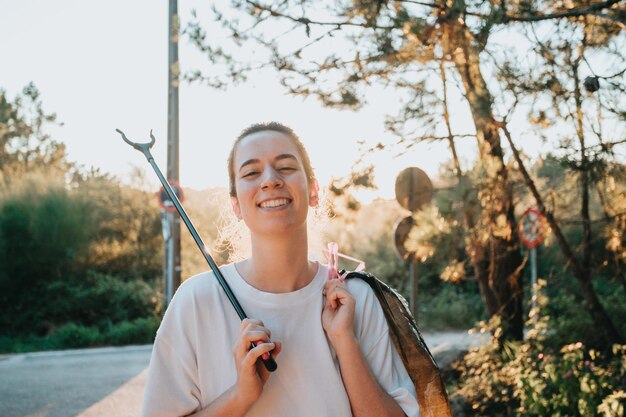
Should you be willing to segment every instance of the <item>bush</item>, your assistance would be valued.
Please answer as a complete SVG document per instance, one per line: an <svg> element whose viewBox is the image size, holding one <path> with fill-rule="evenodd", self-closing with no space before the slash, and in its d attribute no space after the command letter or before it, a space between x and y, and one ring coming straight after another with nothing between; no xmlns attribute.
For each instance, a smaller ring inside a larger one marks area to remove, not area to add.
<svg viewBox="0 0 626 417"><path fill-rule="evenodd" d="M463 397L469 406L468 412L492 416L577 416L590 417L600 415L607 417L622 417L626 398L624 394L626 377L626 346L614 345L611 351L603 352L588 348L581 342L572 343L555 349L548 326L549 317L544 315L539 317L536 325L530 328L526 342L508 342L502 346L497 345L498 324L494 322L482 326L481 330L494 332L493 342L469 352L455 368L460 374L456 394ZM541 292L538 301L539 307L544 310L548 299ZM532 314L539 314L539 309Z"/></svg>
<svg viewBox="0 0 626 417"><path fill-rule="evenodd" d="M122 281L115 277L92 272L88 272L84 280L74 283L65 281L53 283L46 287L49 299L53 301L50 312L55 322L74 321L86 325L102 325L111 322L115 323L127 320L132 320L143 317L158 315L160 307L160 297L159 292L145 282L138 280Z"/></svg>
<svg viewBox="0 0 626 417"><path fill-rule="evenodd" d="M160 321L158 316L139 318L132 320L127 320L117 323L105 322L101 327L95 326L87 326L72 322L54 329L47 336L23 335L14 337L0 336L0 353L19 353L35 351L104 346L117 346L131 344L148 344L153 342Z"/></svg>
<svg viewBox="0 0 626 417"><path fill-rule="evenodd" d="M160 218L152 197L141 191L122 186L113 178L94 173L76 178L72 187L68 187L63 178L49 178L41 174L29 175L14 181L10 187L0 189L0 302L3 306L3 313L0 317L0 336L48 335L56 328L72 322L88 326L98 326L102 320L117 322L155 315L158 302L158 294L148 283L155 283L161 272L160 239Z"/></svg>
<svg viewBox="0 0 626 417"><path fill-rule="evenodd" d="M431 297L427 294L420 295L420 301L418 323L421 328L437 330L454 329L467 329L473 327L476 322L485 319L485 313L483 304L479 294L464 290L457 284L443 283L440 290Z"/></svg>
<svg viewBox="0 0 626 417"><path fill-rule="evenodd" d="M584 306L584 301L577 287L566 292L563 288L563 284L559 281L552 282L545 290L549 297L549 301L543 309L544 313L548 319L548 324L550 331L550 337L544 342L556 350L567 344L581 342L586 345L598 348L602 347L605 342L602 334L592 330L594 326L591 316ZM599 298L606 310L608 315L613 318L626 317L626 298L620 284L601 278L595 278L594 284ZM626 334L626 321L614 318L614 323L621 334Z"/></svg>
<svg viewBox="0 0 626 417"><path fill-rule="evenodd" d="M60 347L61 348L79 348L93 346L99 344L101 335L98 328L79 325L74 323L70 323L55 330L53 333L48 336L49 341L52 341L51 345Z"/></svg>
<svg viewBox="0 0 626 417"><path fill-rule="evenodd" d="M148 317L146 318L140 318L130 321L124 321L108 327L102 339L103 343L110 345L143 344L147 344L152 343L161 320L156 317Z"/></svg>

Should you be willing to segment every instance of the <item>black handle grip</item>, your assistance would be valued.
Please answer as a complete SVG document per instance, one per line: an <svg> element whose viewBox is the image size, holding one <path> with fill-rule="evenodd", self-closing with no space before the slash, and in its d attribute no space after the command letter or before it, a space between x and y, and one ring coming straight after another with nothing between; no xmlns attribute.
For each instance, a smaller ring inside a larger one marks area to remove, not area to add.
<svg viewBox="0 0 626 417"><path fill-rule="evenodd" d="M270 372L274 372L277 368L277 365L271 354L271 350L270 352L267 352L268 358L268 359L263 358L264 354L259 357L258 360L261 360L266 369ZM257 342L253 342L252 344L252 348L253 348L261 344L265 343L266 342L259 341Z"/></svg>
<svg viewBox="0 0 626 417"><path fill-rule="evenodd" d="M274 372L277 368L277 364L271 355L271 352L270 355L268 359L265 359L261 358L262 361L266 369L270 372Z"/></svg>

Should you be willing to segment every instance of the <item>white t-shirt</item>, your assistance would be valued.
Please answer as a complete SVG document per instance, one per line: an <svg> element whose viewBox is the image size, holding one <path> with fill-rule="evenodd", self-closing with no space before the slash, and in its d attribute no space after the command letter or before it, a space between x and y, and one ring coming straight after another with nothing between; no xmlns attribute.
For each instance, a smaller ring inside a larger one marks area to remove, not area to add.
<svg viewBox="0 0 626 417"><path fill-rule="evenodd" d="M147 417L187 415L206 407L236 382L236 369L232 349L239 334L240 320L212 272L207 272L186 280L178 290L168 308L157 334L150 362L142 412L142 416ZM267 381L260 397L245 416L252 417L351 417L349 400L342 380L336 355L325 335L321 320L323 301L322 291L327 275L327 267L321 264L316 275L306 287L290 293L269 293L260 291L247 283L238 273L233 263L220 269L249 318L261 319L272 334L272 340L282 341L282 351L277 360L278 368ZM397 402L408 417L420 416L414 386L389 336L387 323L376 296L366 283L357 279L347 280L348 289L356 300L354 330L365 358L378 382Z"/></svg>

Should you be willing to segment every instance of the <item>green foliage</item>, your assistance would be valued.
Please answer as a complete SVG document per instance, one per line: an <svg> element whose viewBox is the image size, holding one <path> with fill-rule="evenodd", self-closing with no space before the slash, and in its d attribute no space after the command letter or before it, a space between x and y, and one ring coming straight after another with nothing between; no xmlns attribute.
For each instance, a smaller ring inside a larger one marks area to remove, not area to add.
<svg viewBox="0 0 626 417"><path fill-rule="evenodd" d="M472 327L477 322L485 319L485 313L481 298L475 289L464 287L456 284L446 283L442 283L441 286L431 289L432 297L427 293L421 294L418 319L418 322L421 328L433 330L460 329L466 329Z"/></svg>
<svg viewBox="0 0 626 417"><path fill-rule="evenodd" d="M95 345L100 338L100 333L97 327L90 327L74 324L76 323L69 323L57 329L50 337L53 341L53 345L62 346L66 348L81 348Z"/></svg>
<svg viewBox="0 0 626 417"><path fill-rule="evenodd" d="M585 308L581 308L584 302L577 288L559 288L560 283L564 280L560 279L552 283L545 291L550 296L550 302L544 309L550 329L550 338L545 342L554 348L579 341L583 342L586 346L603 347L603 342L602 334L588 329L594 329L593 321ZM595 280L597 291L601 301L606 307L608 315L615 318L626 317L626 296L620 286L613 282L601 278ZM622 334L626 334L626 323L622 320L615 320L616 325Z"/></svg>
<svg viewBox="0 0 626 417"><path fill-rule="evenodd" d="M137 279L152 281L161 274L161 259L158 254L161 250L161 221L158 207L154 197L150 193L123 185L113 177L93 170L85 173L74 173L72 184L73 196L89 205L89 222L92 226L89 247L84 263L93 271L114 276L124 280Z"/></svg>
<svg viewBox="0 0 626 417"><path fill-rule="evenodd" d="M479 415L500 416L516 415L521 416L597 416L604 408L604 415L619 416L620 405L623 414L624 400L624 378L626 378L626 365L622 357L626 351L626 346L615 345L614 352L608 357L592 349L587 349L581 342L568 345L557 351L544 350L540 352L534 349L530 343L510 343L502 352L494 344L474 350L467 354L460 367L462 384L457 393L463 395L473 411Z"/></svg>
<svg viewBox="0 0 626 417"><path fill-rule="evenodd" d="M49 173L61 174L71 166L66 162L65 148L63 144L52 139L45 131L45 125L56 122L56 115L47 113L43 109L39 91L31 82L12 101L7 97L5 91L0 87L0 186L10 183L12 179L36 170L45 170Z"/></svg>
<svg viewBox="0 0 626 417"><path fill-rule="evenodd" d="M144 344L152 343L160 323L159 317L142 317L131 320L126 320L113 325L109 325L106 329L101 341L102 344L111 345Z"/></svg>
<svg viewBox="0 0 626 417"><path fill-rule="evenodd" d="M456 393L462 395L471 411L480 415L499 416L517 415L522 416L595 416L601 414L607 416L623 416L626 369L626 346L614 345L609 352L590 349L580 341L555 347L549 317L544 312L549 303L544 291L546 281L540 281L541 292L538 298L539 309L532 314L538 319L535 324L529 323L530 329L525 342L509 342L501 346L494 342L470 351L456 367L460 374L458 389ZM480 331L497 331L497 323L481 324Z"/></svg>
<svg viewBox="0 0 626 417"><path fill-rule="evenodd" d="M146 282L138 280L123 281L116 277L88 272L85 278L79 282L57 281L48 285L46 295L51 305L46 312L46 316L41 318L41 322L49 321L53 323L60 323L71 321L85 325L101 325L105 323L115 323L150 316L157 316L160 304L159 294Z"/></svg>
<svg viewBox="0 0 626 417"><path fill-rule="evenodd" d="M100 177L87 179L70 190L60 180L31 175L15 181L0 196L0 301L4 307L0 320L1 332L11 335L34 333L40 335L48 334L58 327L70 322L90 326L106 319L115 322L156 315L159 297L153 288L155 280L160 274L158 210L145 207L146 193L124 188L112 180Z"/></svg>
<svg viewBox="0 0 626 417"><path fill-rule="evenodd" d="M153 316L151 317L142 317L131 320L126 320L116 323L106 322L99 326L86 326L72 322L57 328L51 333L45 336L25 335L14 337L0 336L0 353L17 353L44 350L106 346L112 346L134 344L147 344L152 343L160 322L160 317Z"/></svg>

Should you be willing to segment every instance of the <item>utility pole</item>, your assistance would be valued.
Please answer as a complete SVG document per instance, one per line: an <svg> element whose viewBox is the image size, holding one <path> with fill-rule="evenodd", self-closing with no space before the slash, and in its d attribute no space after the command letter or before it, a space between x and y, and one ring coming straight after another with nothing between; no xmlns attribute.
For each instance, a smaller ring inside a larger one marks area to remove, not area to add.
<svg viewBox="0 0 626 417"><path fill-rule="evenodd" d="M178 43L180 27L177 6L177 0L169 0L169 10L168 17L169 21L168 40L168 124L167 147L167 180L178 183L179 179L179 79L180 70L178 54ZM168 225L169 237L165 242L165 285L164 298L165 308L169 303L174 293L180 284L181 278L180 233L180 217L171 211L164 214Z"/></svg>

